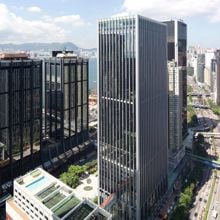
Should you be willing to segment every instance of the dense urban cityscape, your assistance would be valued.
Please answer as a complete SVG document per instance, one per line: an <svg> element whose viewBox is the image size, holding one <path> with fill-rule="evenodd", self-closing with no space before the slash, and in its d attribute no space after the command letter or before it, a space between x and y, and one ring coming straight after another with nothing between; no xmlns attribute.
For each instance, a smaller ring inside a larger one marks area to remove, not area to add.
<svg viewBox="0 0 220 220"><path fill-rule="evenodd" d="M220 53L220 49L189 44L188 33L191 27L183 19L153 19L149 16L128 13L97 19L97 46L90 49L84 49L69 41L56 43L41 40L18 43L9 42L0 44L0 219L15 220L31 219L42 220L112 220L157 220L161 219L180 220L205 220L220 219ZM0 2L0 14L10 14L8 8ZM39 6L25 9L33 12L41 12ZM54 18L49 16L43 20L49 24ZM22 19L11 14L9 18ZM75 22L79 22L78 28L81 24L76 15ZM67 0L61 2L68 5ZM66 19L61 16L61 22Z"/></svg>

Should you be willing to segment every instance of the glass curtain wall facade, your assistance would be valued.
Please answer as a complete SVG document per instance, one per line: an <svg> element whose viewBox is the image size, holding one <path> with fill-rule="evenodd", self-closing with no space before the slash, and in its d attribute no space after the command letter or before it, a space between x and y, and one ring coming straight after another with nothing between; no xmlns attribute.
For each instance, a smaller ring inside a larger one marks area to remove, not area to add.
<svg viewBox="0 0 220 220"><path fill-rule="evenodd" d="M52 146L50 147L45 147L44 161L56 157L77 145L87 140L88 140L88 60L79 58L52 58L45 61L45 83L46 81L45 90L45 123L44 125L45 129L44 134L47 139L46 145Z"/></svg>
<svg viewBox="0 0 220 220"><path fill-rule="evenodd" d="M185 154L185 149L182 145L182 84L182 71L179 71L179 69L174 61L168 61L168 65L169 85L169 94L168 98L169 102L168 101L169 111L169 136L168 147L169 153L168 162L169 172L172 172L178 165L183 158Z"/></svg>
<svg viewBox="0 0 220 220"><path fill-rule="evenodd" d="M99 148L98 152L99 176L99 198L101 204L105 204L109 197L113 197L114 205L110 208L114 219L147 219L150 210L154 204L166 190L167 184L167 154L168 132L168 107L167 98L168 94L167 77L167 59L166 26L143 17L139 16L126 17L100 20L98 24L98 69L98 100L99 104L98 129L98 144Z"/></svg>
<svg viewBox="0 0 220 220"><path fill-rule="evenodd" d="M7 181L11 181L18 176L40 164L41 138L42 114L42 61L36 60L28 60L0 60L0 185Z"/></svg>
<svg viewBox="0 0 220 220"><path fill-rule="evenodd" d="M182 135L183 139L186 136L187 132L187 71L186 67L187 59L187 26L184 22L177 20L173 20L164 22L167 26L168 34L168 61L175 61L178 68L180 72L181 71L180 75L182 76L182 128Z"/></svg>

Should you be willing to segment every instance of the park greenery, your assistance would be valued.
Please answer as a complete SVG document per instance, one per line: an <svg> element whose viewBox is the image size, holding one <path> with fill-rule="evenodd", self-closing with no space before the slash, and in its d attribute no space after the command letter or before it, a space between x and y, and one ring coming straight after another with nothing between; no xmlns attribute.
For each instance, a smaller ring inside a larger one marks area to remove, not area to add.
<svg viewBox="0 0 220 220"><path fill-rule="evenodd" d="M76 188L80 183L80 179L84 177L85 175L95 173L97 170L97 162L98 161L94 160L90 162L89 162L82 166L77 165L73 165L69 166L67 172L62 173L59 178L60 178L60 180L69 186L73 188Z"/></svg>
<svg viewBox="0 0 220 220"><path fill-rule="evenodd" d="M196 191L196 187L197 187L202 178L203 174L202 166L201 165L196 163L191 173L190 173L188 178L186 182L185 180L182 185L182 192L180 195L177 206L176 207L171 215L169 219L174 220L178 219L179 220L184 220L189 218L189 211L192 205Z"/></svg>
<svg viewBox="0 0 220 220"><path fill-rule="evenodd" d="M189 127L193 127L198 123L198 119L195 111L192 106L188 106L187 109L187 119L188 125Z"/></svg>
<svg viewBox="0 0 220 220"><path fill-rule="evenodd" d="M208 102L210 108L213 112L215 114L219 116L220 114L220 108L213 100L209 99Z"/></svg>

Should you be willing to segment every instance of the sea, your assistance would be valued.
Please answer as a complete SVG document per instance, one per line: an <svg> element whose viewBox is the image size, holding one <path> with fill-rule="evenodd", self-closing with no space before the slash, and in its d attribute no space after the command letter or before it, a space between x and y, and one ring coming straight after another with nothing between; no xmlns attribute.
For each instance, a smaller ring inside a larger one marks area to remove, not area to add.
<svg viewBox="0 0 220 220"><path fill-rule="evenodd" d="M97 58L90 58L89 61L89 90L95 91L96 93L97 87Z"/></svg>

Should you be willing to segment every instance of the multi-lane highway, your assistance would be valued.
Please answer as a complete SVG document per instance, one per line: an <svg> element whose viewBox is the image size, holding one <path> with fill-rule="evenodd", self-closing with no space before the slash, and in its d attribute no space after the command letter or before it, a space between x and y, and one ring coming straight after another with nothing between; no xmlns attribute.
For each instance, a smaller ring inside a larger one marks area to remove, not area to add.
<svg viewBox="0 0 220 220"><path fill-rule="evenodd" d="M220 180L219 182L220 173L218 172L217 171L217 176L215 180L215 184L212 198L209 210L207 219L209 220L216 219L220 220ZM216 215L214 218L214 214Z"/></svg>
<svg viewBox="0 0 220 220"><path fill-rule="evenodd" d="M206 169L204 173L204 175L202 180L200 183L199 188L196 195L195 200L193 204L193 208L190 211L190 219L193 220L202 220L203 218L206 206L208 200L209 192L211 184L211 180L210 175L211 175L211 171L210 169Z"/></svg>
<svg viewBox="0 0 220 220"><path fill-rule="evenodd" d="M190 211L190 219L194 220L198 219L199 220L204 218L205 211L207 207L207 203L211 192L212 184L216 183L214 186L213 197L211 194L211 205L210 205L207 220L216 219L220 219L220 184L218 179L215 179L214 170L207 166L203 169L205 169L203 179L197 192L194 203L193 202L193 207ZM218 133L220 132L220 125L218 116L213 113L210 109L198 108L194 108L197 115L198 121L198 125L192 130L197 131L202 131L211 130ZM207 152L211 157L215 156L216 160L220 155L220 140L212 138L211 143L208 137L205 141L211 145L207 150ZM194 104L204 104L204 99L207 104L207 97L203 96L199 99L193 98ZM217 218L212 217L217 213Z"/></svg>

